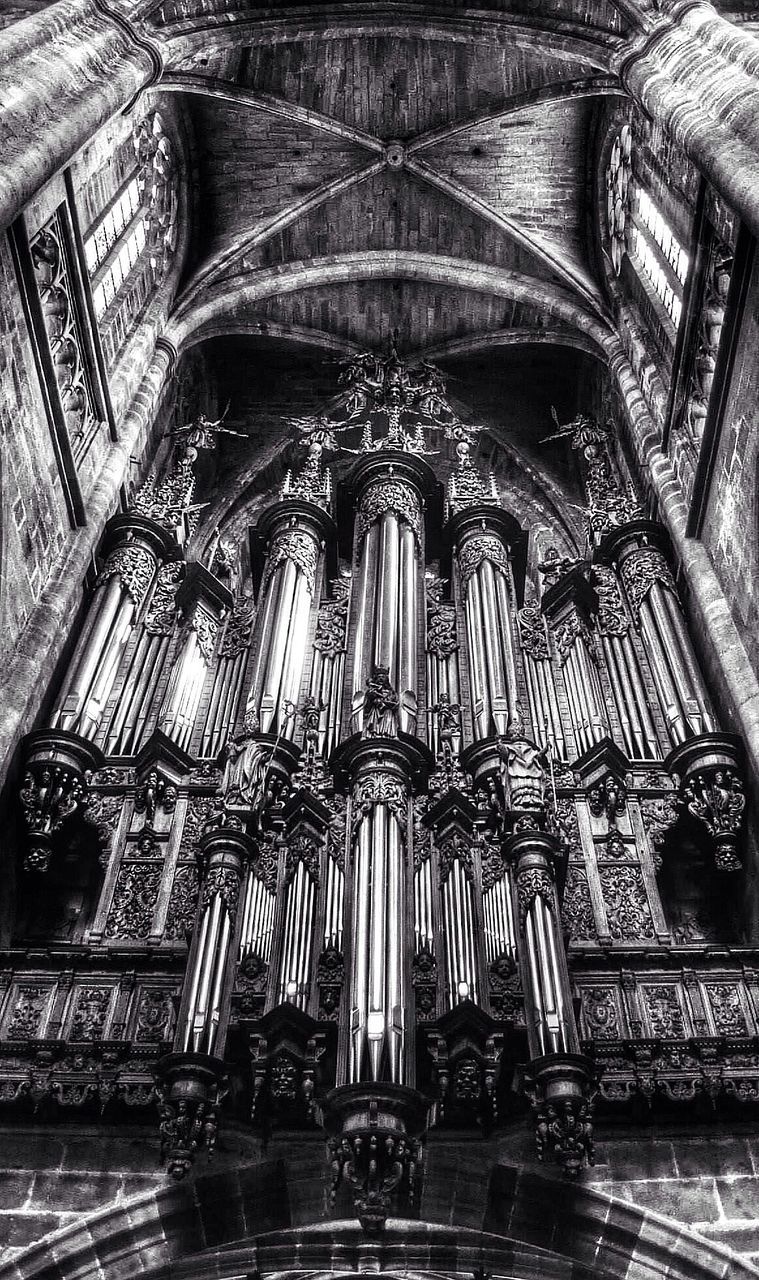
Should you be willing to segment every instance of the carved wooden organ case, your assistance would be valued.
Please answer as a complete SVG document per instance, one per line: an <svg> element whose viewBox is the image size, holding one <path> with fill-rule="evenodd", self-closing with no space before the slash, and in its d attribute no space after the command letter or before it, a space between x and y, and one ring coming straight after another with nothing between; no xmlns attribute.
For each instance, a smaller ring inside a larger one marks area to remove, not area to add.
<svg viewBox="0 0 759 1280"><path fill-rule="evenodd" d="M263 1128L322 1125L327 1132L334 1197L350 1195L367 1228L411 1191L420 1140L429 1124L498 1125L532 1114L540 1158L556 1158L570 1176L592 1158L592 1108L673 1107L702 1095L751 1103L757 1097L757 976L735 948L704 959L703 942L725 925L707 911L739 877L743 798L739 744L717 725L681 609L662 528L644 519L618 469L608 431L581 417L563 430L579 459L587 501L589 552L573 561L544 550L535 582L525 578L529 530L519 527L473 459L473 438L450 408L436 370L365 356L347 368L343 417L306 423L306 458L251 530L252 585L240 575L235 548L217 539L201 564L189 554L199 453L217 448L217 425L203 420L177 444L166 475L145 484L128 513L111 520L88 615L47 726L27 738L20 798L27 826L23 876L28 894L52 901L26 933L47 946L44 964L28 946L3 973L0 1084L3 1103L108 1108L113 1117L158 1108L162 1152L174 1177L183 1176L199 1148L213 1146L221 1114ZM334 490L326 455L353 457Z"/></svg>

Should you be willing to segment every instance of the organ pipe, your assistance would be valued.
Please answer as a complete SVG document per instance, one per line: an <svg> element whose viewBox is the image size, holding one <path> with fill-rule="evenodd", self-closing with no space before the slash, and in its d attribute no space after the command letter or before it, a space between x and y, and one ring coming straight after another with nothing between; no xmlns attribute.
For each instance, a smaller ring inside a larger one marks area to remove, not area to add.
<svg viewBox="0 0 759 1280"><path fill-rule="evenodd" d="M201 848L206 867L201 890L193 942L190 953L182 1003L176 1031L175 1048L179 1052L219 1057L223 1051L228 1019L228 993L241 884L245 867L252 855L253 845L243 833L229 828L220 828L204 837Z"/></svg>
<svg viewBox="0 0 759 1280"><path fill-rule="evenodd" d="M93 740L97 735L135 622L163 561L179 552L164 530L150 520L133 515L117 517L109 523L106 538L110 549L98 579L83 630L53 714L52 723L56 727Z"/></svg>
<svg viewBox="0 0 759 1280"><path fill-rule="evenodd" d="M675 585L660 546L661 537L657 526L644 521L635 521L616 530L604 540L603 552L618 568L629 609L639 631L672 745L678 746L692 737L715 732L718 727L678 601Z"/></svg>

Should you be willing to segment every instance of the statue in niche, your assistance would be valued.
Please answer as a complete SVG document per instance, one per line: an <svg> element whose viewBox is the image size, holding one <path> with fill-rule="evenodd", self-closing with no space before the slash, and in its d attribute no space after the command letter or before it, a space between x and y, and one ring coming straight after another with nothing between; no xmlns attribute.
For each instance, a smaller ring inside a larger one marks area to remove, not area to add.
<svg viewBox="0 0 759 1280"><path fill-rule="evenodd" d="M374 666L366 684L364 707L364 721L363 736L368 737L379 736L396 737L398 732L399 697L389 680L389 668L384 666Z"/></svg>
<svg viewBox="0 0 759 1280"><path fill-rule="evenodd" d="M498 741L498 752L500 759L500 772L507 810L540 810L545 807L546 797L548 762L545 751L523 736L521 723L510 724L505 736Z"/></svg>
<svg viewBox="0 0 759 1280"><path fill-rule="evenodd" d="M224 772L220 789L225 807L256 810L264 799L270 752L269 748L257 741L255 736L260 728L258 713L253 710L247 712L241 732L230 739L225 752Z"/></svg>

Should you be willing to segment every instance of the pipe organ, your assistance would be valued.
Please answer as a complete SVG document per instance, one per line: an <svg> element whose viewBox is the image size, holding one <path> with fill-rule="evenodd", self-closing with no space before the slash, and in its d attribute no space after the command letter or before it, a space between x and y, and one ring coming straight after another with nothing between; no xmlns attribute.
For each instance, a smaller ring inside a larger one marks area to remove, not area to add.
<svg viewBox="0 0 759 1280"><path fill-rule="evenodd" d="M329 1138L335 1197L350 1184L364 1225L375 1226L410 1187L420 1138L428 1124L466 1115L494 1124L499 1095L530 1100L539 1151L575 1175L592 1155L593 1066L584 1054L564 930L578 943L600 937L608 948L637 937L665 947L671 938L655 877L665 811L713 851L717 868L737 871L743 795L738 745L717 725L681 609L660 528L642 518L615 466L607 434L583 417L561 430L581 458L590 532L585 554L567 560L554 550L534 558L544 581L526 575L528 537L475 462L476 435L453 413L436 369L362 355L348 365L334 419L301 420L308 454L257 520L249 556L230 574L228 550L194 558L189 513L197 448L171 464L181 483L149 481L149 498L112 522L84 626L47 727L28 737L20 798L28 829L27 875L46 873L67 828L109 813L107 864L94 917L93 946L124 946L149 937L157 952L188 951L173 1040L158 1065L162 1141L172 1174L182 1177L200 1146L212 1146L229 1072L251 1082L255 1123L322 1123ZM656 777L659 828L647 827L645 789ZM204 449L216 446L212 425L204 421ZM523 1079L521 1094L498 1083Z"/></svg>

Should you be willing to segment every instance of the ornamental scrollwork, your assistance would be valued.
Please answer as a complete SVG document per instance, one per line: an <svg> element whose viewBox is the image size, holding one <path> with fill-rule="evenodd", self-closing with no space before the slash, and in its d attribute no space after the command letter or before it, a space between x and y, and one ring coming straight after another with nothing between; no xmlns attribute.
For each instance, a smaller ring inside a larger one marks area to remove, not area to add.
<svg viewBox="0 0 759 1280"><path fill-rule="evenodd" d="M77 992L70 1031L71 1038L75 1041L97 1041L103 1038L112 995L112 988L101 986L81 989Z"/></svg>
<svg viewBox="0 0 759 1280"><path fill-rule="evenodd" d="M360 548L370 527L385 513L391 512L410 527L414 535L417 552L422 548L422 515L418 496L413 487L397 479L387 479L371 485L363 496L356 518L356 529L357 547Z"/></svg>
<svg viewBox="0 0 759 1280"><path fill-rule="evenodd" d="M556 624L554 630L554 640L561 667L565 665L576 643L580 643L585 646L590 657L595 661L596 657L591 634L584 620L576 608L572 607Z"/></svg>
<svg viewBox="0 0 759 1280"><path fill-rule="evenodd" d="M499 572L509 579L509 564L507 552L502 542L497 536L490 534L482 534L467 539L458 551L458 562L462 580L466 592L470 580L483 562L487 561Z"/></svg>
<svg viewBox="0 0 759 1280"><path fill-rule="evenodd" d="M668 1039L682 1039L685 1035L683 1015L676 988L673 986L661 985L645 985L641 988L648 1015L652 1035Z"/></svg>
<svg viewBox="0 0 759 1280"><path fill-rule="evenodd" d="M289 884L295 876L299 865L303 865L309 876L315 885L319 884L321 850L320 845L314 837L301 833L289 839L285 848L285 883Z"/></svg>
<svg viewBox="0 0 759 1280"><path fill-rule="evenodd" d="M404 834L406 830L408 811L408 799L404 783L397 775L380 769L359 778L354 788L351 821L351 836L354 840L360 824L373 807L382 803L392 812Z"/></svg>
<svg viewBox="0 0 759 1280"><path fill-rule="evenodd" d="M562 905L562 921L572 941L591 941L596 939L597 934L586 870L578 866L570 866L567 873Z"/></svg>
<svg viewBox="0 0 759 1280"><path fill-rule="evenodd" d="M161 867L148 863L123 867L119 872L110 909L106 923L105 934L107 938L120 938L143 939L149 937L161 881Z"/></svg>
<svg viewBox="0 0 759 1280"><path fill-rule="evenodd" d="M621 1035L619 1013L613 987L582 987L582 1008L585 1024L589 1035L596 1039L619 1039Z"/></svg>
<svg viewBox="0 0 759 1280"><path fill-rule="evenodd" d="M550 656L543 614L538 605L526 605L518 611L517 617L521 647L528 654L536 661L548 661Z"/></svg>
<svg viewBox="0 0 759 1280"><path fill-rule="evenodd" d="M338 579L333 584L333 599L322 601L318 610L314 647L327 657L333 657L346 650L346 631L350 586L350 580Z"/></svg>
<svg viewBox="0 0 759 1280"><path fill-rule="evenodd" d="M195 633L199 650L207 666L212 660L220 624L217 618L201 605L197 605L193 611L189 624L191 631Z"/></svg>
<svg viewBox="0 0 759 1280"><path fill-rule="evenodd" d="M155 557L145 547L138 545L125 545L116 549L108 558L95 584L98 588L117 575L124 590L132 601L135 608L139 608L146 595L153 578L156 567Z"/></svg>
<svg viewBox="0 0 759 1280"><path fill-rule="evenodd" d="M252 600L243 597L236 600L227 622L223 639L220 648L220 658L234 658L247 649L250 642L255 615L255 606Z"/></svg>
<svg viewBox="0 0 759 1280"><path fill-rule="evenodd" d="M456 617L454 605L436 604L429 608L427 620L427 650L439 659L445 659L455 653L458 647L456 628Z"/></svg>
<svg viewBox="0 0 759 1280"><path fill-rule="evenodd" d="M621 564L620 573L634 619L639 625L641 607L652 588L658 583L676 595L676 588L668 565L664 556L659 550L651 548L640 548L627 557Z"/></svg>
<svg viewBox="0 0 759 1280"><path fill-rule="evenodd" d="M219 897L225 906L230 922L230 927L234 927L240 892L240 876L236 871L229 867L220 866L211 868L206 875L201 892L201 909L206 910L212 901L214 897Z"/></svg>
<svg viewBox="0 0 759 1280"><path fill-rule="evenodd" d="M313 599L315 591L317 560L317 548L313 538L303 530L282 530L274 538L268 550L261 588L263 594L279 565L287 561L292 562L303 575L309 594Z"/></svg>
<svg viewBox="0 0 759 1280"><path fill-rule="evenodd" d="M552 878L548 871L534 867L530 867L517 871L516 882L520 919L523 928L527 914L536 898L540 897L551 912L554 908L554 887Z"/></svg>
<svg viewBox="0 0 759 1280"><path fill-rule="evenodd" d="M139 1043L163 1043L170 1039L174 1018L174 1010L172 1000L172 992L164 988L145 988L142 993L137 1014L135 1040Z"/></svg>
<svg viewBox="0 0 759 1280"><path fill-rule="evenodd" d="M84 816L87 824L95 828L101 848L101 862L107 862L113 837L123 806L123 796L91 791L88 796L87 804Z"/></svg>
<svg viewBox="0 0 759 1280"><path fill-rule="evenodd" d="M192 930L196 913L199 890L199 877L197 867L189 862L177 867L172 885L167 912L164 934L167 941L185 941Z"/></svg>
<svg viewBox="0 0 759 1280"><path fill-rule="evenodd" d="M459 863L466 878L471 882L473 874L472 842L466 840L460 835L455 833L438 844L438 865L439 883L441 887L447 882L455 862Z"/></svg>
<svg viewBox="0 0 759 1280"><path fill-rule="evenodd" d="M704 986L712 1013L717 1034L728 1036L744 1036L749 1033L738 987L732 984L718 983L709 983Z"/></svg>
<svg viewBox="0 0 759 1280"><path fill-rule="evenodd" d="M593 581L599 601L597 624L599 632L603 635L623 636L628 633L630 624L618 580L613 570L605 566L595 566L593 570Z"/></svg>
<svg viewBox="0 0 759 1280"><path fill-rule="evenodd" d="M668 835L677 820L678 812L675 794L671 793L667 796L654 799L642 800L639 805L644 828L648 834L652 847L652 853L655 869L660 871L662 864L662 853Z"/></svg>
<svg viewBox="0 0 759 1280"><path fill-rule="evenodd" d="M173 562L163 567L159 572L151 600L146 613L144 626L147 633L155 635L169 635L173 629L177 618L176 593L185 571L183 562Z"/></svg>
<svg viewBox="0 0 759 1280"><path fill-rule="evenodd" d="M609 931L613 939L631 941L655 937L648 899L639 868L623 866L601 866L599 873L606 909Z"/></svg>

